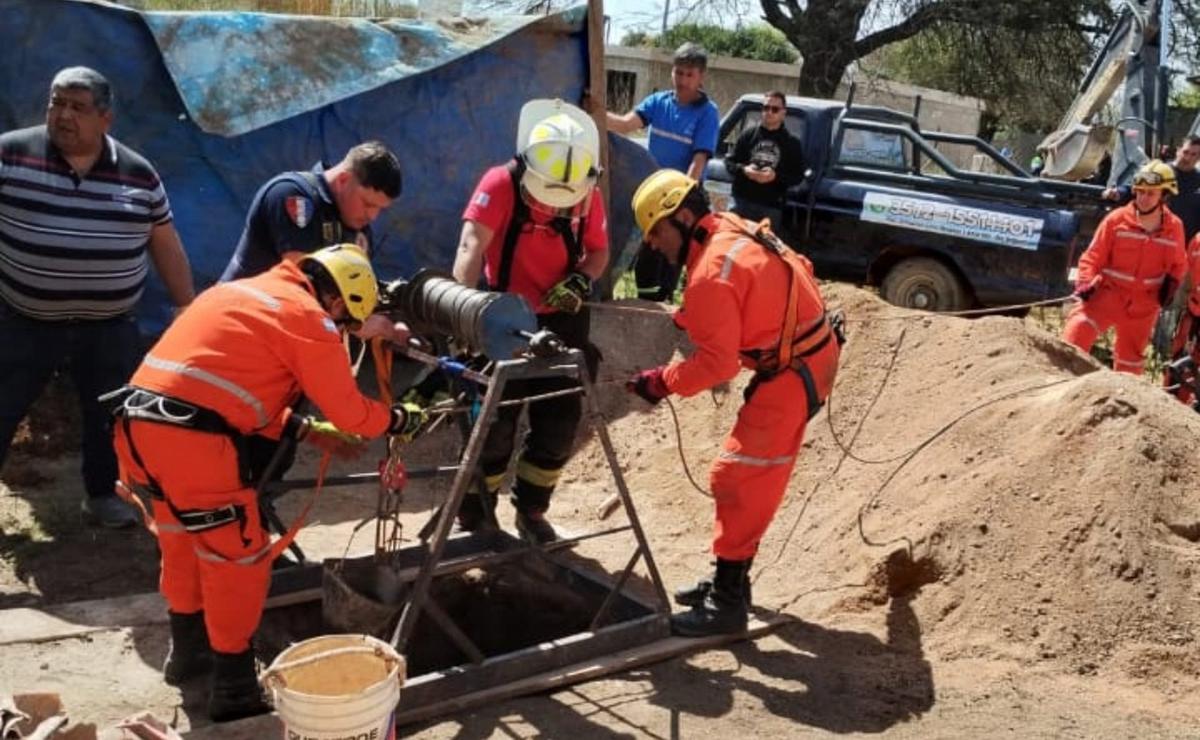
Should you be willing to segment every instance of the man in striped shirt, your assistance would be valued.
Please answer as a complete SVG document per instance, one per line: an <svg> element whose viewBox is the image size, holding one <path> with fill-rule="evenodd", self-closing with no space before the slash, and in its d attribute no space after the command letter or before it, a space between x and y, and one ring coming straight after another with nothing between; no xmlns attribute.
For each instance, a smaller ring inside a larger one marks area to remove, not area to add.
<svg viewBox="0 0 1200 740"><path fill-rule="evenodd" d="M194 294L189 263L176 231L163 185L153 167L142 157L108 135L113 119L111 86L101 74L83 66L60 70L51 83L46 124L0 134L0 466L20 421L56 370L68 370L79 396L82 419L82 471L87 495L81 508L87 522L115 528L131 526L138 518L113 492L118 470L112 446L110 419L96 397L124 384L140 361L140 340L133 312L144 287L149 256L176 307L187 306Z"/></svg>

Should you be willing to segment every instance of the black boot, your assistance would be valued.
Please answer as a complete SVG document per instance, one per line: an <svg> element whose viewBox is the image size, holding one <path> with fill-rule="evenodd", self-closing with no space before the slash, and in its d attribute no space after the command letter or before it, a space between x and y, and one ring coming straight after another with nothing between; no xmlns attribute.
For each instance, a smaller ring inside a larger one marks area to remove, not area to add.
<svg viewBox="0 0 1200 740"><path fill-rule="evenodd" d="M456 518L457 530L463 532L473 532L499 529L495 516L496 494L484 495L468 490L464 496Z"/></svg>
<svg viewBox="0 0 1200 740"><path fill-rule="evenodd" d="M712 589L713 581L712 577L701 579L689 587L680 588L674 592L674 600L679 606L692 607L700 606L706 597Z"/></svg>
<svg viewBox="0 0 1200 740"><path fill-rule="evenodd" d="M681 606L693 607L700 606L712 588L714 577L710 576L699 580L692 586L675 590L674 599L677 604ZM744 587L745 600L747 608L752 606L750 570L753 559L746 561L746 576L744 580Z"/></svg>
<svg viewBox="0 0 1200 740"><path fill-rule="evenodd" d="M549 544L558 540L557 533L551 524L546 520L544 510L532 509L517 509L515 520L515 526L520 537L532 545L540 546Z"/></svg>
<svg viewBox="0 0 1200 740"><path fill-rule="evenodd" d="M271 708L264 702L257 677L253 651L249 649L241 653L231 654L214 651L214 670L208 709L209 718L215 722L224 722L265 713Z"/></svg>
<svg viewBox="0 0 1200 740"><path fill-rule="evenodd" d="M699 605L684 613L673 615L671 619L672 633L683 636L698 637L721 634L734 634L744 632L748 621L746 594L747 575L751 561L733 561L718 559L712 586Z"/></svg>
<svg viewBox="0 0 1200 740"><path fill-rule="evenodd" d="M212 669L213 659L205 627L203 611L191 614L183 614L168 612L171 637L167 655L162 669L165 682L170 685L177 686L184 682L207 674Z"/></svg>

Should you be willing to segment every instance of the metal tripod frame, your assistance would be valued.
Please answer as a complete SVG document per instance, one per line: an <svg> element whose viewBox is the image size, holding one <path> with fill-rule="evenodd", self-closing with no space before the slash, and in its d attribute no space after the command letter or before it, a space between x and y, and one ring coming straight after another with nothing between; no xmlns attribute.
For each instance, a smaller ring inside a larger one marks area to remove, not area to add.
<svg viewBox="0 0 1200 740"><path fill-rule="evenodd" d="M528 550L545 555L564 544L587 538L632 530L638 546L591 621L592 631L601 626L637 563L643 558L658 601L657 613L665 618L671 612L667 595L621 470L581 351L573 349L556 356L547 358L534 357L500 361L495 364L479 414L472 428L462 457L446 500L435 515L436 524L431 537L424 541L425 555L405 606L392 636L392 644L403 654L422 614L426 613L457 646L476 663L483 662L484 656L435 601L430 592L433 579L438 572L458 511L477 472L486 438L499 410L506 385L515 380L565 377L580 381L584 410L583 418L590 421L602 447L629 521L629 525L543 547L529 546ZM499 559L509 559L511 552L501 554Z"/></svg>

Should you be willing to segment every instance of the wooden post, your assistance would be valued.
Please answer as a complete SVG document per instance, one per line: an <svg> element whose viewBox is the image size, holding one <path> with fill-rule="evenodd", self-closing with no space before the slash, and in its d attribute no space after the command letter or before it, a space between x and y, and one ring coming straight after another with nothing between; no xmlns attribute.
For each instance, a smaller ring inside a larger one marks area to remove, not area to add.
<svg viewBox="0 0 1200 740"><path fill-rule="evenodd" d="M604 21L603 0L589 0L587 14L588 69L589 75L587 86L589 90L590 103L588 113L593 117L600 134L600 164L607 170L609 163L609 153L606 118L607 102L607 80L604 59ZM611 212L609 180L605 178L600 181L606 211Z"/></svg>
<svg viewBox="0 0 1200 740"><path fill-rule="evenodd" d="M589 94L588 112L594 120L600 136L600 163L605 171L609 171L609 148L606 113L607 109L607 78L604 60L605 53L603 0L588 0L587 18L588 70L587 86ZM613 289L612 262L597 285L602 300L611 298ZM600 182L602 200L611 225L612 204L610 178L606 176ZM613 243L610 237L610 254L616 254L622 245Z"/></svg>

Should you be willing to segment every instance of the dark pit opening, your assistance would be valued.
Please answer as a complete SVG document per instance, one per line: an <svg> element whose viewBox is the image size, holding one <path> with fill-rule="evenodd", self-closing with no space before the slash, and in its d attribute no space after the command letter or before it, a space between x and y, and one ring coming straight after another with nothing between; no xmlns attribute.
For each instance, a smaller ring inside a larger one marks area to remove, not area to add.
<svg viewBox="0 0 1200 740"><path fill-rule="evenodd" d="M486 658L494 657L587 631L609 592L607 587L593 578L530 553L520 558L434 578L429 594ZM413 568L402 571L382 569L370 558L343 561L336 578L331 578L331 562L325 565L320 598L266 610L254 642L259 659L269 662L286 647L298 641L325 634L348 632L367 633L389 642L416 575ZM405 652L410 678L470 663L469 658L424 611ZM603 625L635 619L653 613L650 609L622 595L616 598Z"/></svg>

